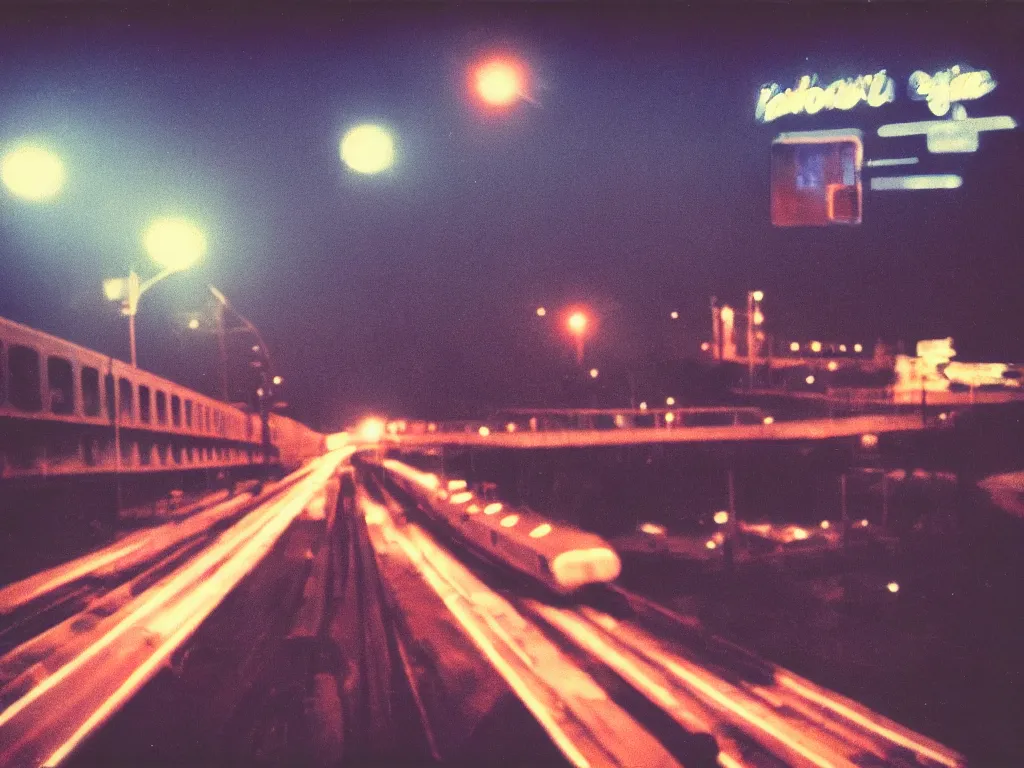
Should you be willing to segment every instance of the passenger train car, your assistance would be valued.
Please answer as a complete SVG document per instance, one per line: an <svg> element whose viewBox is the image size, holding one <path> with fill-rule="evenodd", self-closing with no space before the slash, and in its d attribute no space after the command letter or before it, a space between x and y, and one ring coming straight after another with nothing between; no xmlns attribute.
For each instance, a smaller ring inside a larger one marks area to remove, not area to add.
<svg viewBox="0 0 1024 768"><path fill-rule="evenodd" d="M255 466L263 462L260 416L201 394L120 361L9 320L0 318L0 478L43 475L69 475L109 472L138 472ZM323 452L323 436L293 420L273 413L269 419L270 461L288 469L308 458Z"/></svg>
<svg viewBox="0 0 1024 768"><path fill-rule="evenodd" d="M510 567L560 594L568 594L590 584L610 582L617 578L621 569L620 559L612 547L599 536L556 521L549 520L530 510L513 508L499 502L480 499L468 488L465 480L450 480L444 484L437 475L423 472L398 460L384 458L380 465L394 483L417 502L426 513L443 524L472 548Z"/></svg>

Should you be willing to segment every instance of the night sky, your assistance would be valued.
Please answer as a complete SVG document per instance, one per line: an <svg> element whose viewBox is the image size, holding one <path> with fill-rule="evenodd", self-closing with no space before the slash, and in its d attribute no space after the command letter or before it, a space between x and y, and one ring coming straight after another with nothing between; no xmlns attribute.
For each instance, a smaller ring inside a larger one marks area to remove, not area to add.
<svg viewBox="0 0 1024 768"><path fill-rule="evenodd" d="M149 275L140 232L158 214L186 215L206 231L210 248L201 266L166 280L144 297L139 316L140 366L214 392L211 339L182 331L184 312L203 309L213 282L261 329L274 353L295 417L332 429L367 411L442 417L475 405L523 403L572 353L561 310L574 302L588 306L598 320L587 362L620 368L692 353L709 334L709 297L741 303L748 289L764 289L769 328L781 338L908 341L952 334L965 359L1023 360L1024 132L984 133L976 155L927 155L923 137L879 140L878 124L931 116L903 90L910 72L964 64L991 70L998 89L967 107L971 116L1009 114L1024 123L1024 6L734 6L719 15L665 6L638 12L570 5L392 6L241 16L68 11L5 18L0 34L0 145L34 136L63 157L69 180L60 199L35 205L4 195L0 215L0 314L121 358L127 356L127 325L103 299L100 282L134 267ZM854 127L864 130L867 158L919 155L919 172L960 173L965 183L958 191L865 192L864 223L856 228L772 229L769 213L769 144L779 131ZM883 69L897 80L897 101L882 108L786 117L764 127L753 120L758 87L768 80L791 86L800 74L818 72L825 81ZM515 55L530 70L529 100L501 113L482 108L466 87L472 65L495 53ZM364 121L386 126L397 139L395 168L378 177L356 176L339 161L338 142L345 130Z"/></svg>

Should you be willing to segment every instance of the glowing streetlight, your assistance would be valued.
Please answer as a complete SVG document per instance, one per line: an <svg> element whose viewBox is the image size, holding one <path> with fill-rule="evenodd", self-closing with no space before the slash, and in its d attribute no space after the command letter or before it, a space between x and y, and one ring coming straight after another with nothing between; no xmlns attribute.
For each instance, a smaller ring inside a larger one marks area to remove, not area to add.
<svg viewBox="0 0 1024 768"><path fill-rule="evenodd" d="M32 144L26 144L14 148L7 152L0 163L0 178L11 193L25 200L36 202L47 200L56 196L63 186L65 177L63 164L58 156L46 149Z"/></svg>
<svg viewBox="0 0 1024 768"><path fill-rule="evenodd" d="M800 345L798 342L794 341L795 342L791 342L789 347L790 351L795 353L800 351Z"/></svg>
<svg viewBox="0 0 1024 768"><path fill-rule="evenodd" d="M648 409L648 405L645 400L644 402L639 403L639 408L641 411L645 411Z"/></svg>
<svg viewBox="0 0 1024 768"><path fill-rule="evenodd" d="M176 218L161 218L152 222L143 234L143 243L148 254L163 269L147 281L141 281L139 276L133 269L126 278L111 279L103 281L103 290L108 301L122 301L121 313L129 318L129 336L131 365L137 368L136 329L135 318L142 295L160 281L172 274L185 270L196 262L204 255L206 248L205 236L196 226L187 220Z"/></svg>
<svg viewBox="0 0 1024 768"><path fill-rule="evenodd" d="M588 318L583 312L577 311L568 316L567 324L570 331L576 338L576 343L577 363L582 365L584 347L583 342L584 336L588 323Z"/></svg>
<svg viewBox="0 0 1024 768"><path fill-rule="evenodd" d="M536 310L536 315L539 317L544 317L546 314L546 308L542 306L543 307L538 307Z"/></svg>
<svg viewBox="0 0 1024 768"><path fill-rule="evenodd" d="M809 385L813 385L814 384L816 379L813 375L808 375L805 379L805 383Z"/></svg>
<svg viewBox="0 0 1024 768"><path fill-rule="evenodd" d="M670 314L670 318L673 320L678 320L679 318L679 312L677 311L672 311Z"/></svg>
<svg viewBox="0 0 1024 768"><path fill-rule="evenodd" d="M273 384L279 386L283 383L283 378L279 375L275 375L272 379Z"/></svg>
<svg viewBox="0 0 1024 768"><path fill-rule="evenodd" d="M857 353L861 353L863 352L863 348L862 344L858 343L854 345L854 352Z"/></svg>
<svg viewBox="0 0 1024 768"><path fill-rule="evenodd" d="M716 524L722 525L726 524L729 520L729 514L726 510L721 510L714 513L713 519Z"/></svg>
<svg viewBox="0 0 1024 768"><path fill-rule="evenodd" d="M590 378L595 379L597 378L599 374L599 370L597 368L594 368L590 369L589 374Z"/></svg>
<svg viewBox="0 0 1024 768"><path fill-rule="evenodd" d="M843 344L839 344L839 350L842 354L847 352L847 345Z"/></svg>
<svg viewBox="0 0 1024 768"><path fill-rule="evenodd" d="M666 405L669 406L674 406L676 403L675 397L670 396L666 398Z"/></svg>
<svg viewBox="0 0 1024 768"><path fill-rule="evenodd" d="M193 317L188 320L188 328L192 330L196 330L200 327L200 322L197 318Z"/></svg>
<svg viewBox="0 0 1024 768"><path fill-rule="evenodd" d="M169 273L181 271L190 267L202 257L206 250L206 239L201 230L189 221L178 218L160 218L151 223L144 234L143 240L147 252L152 259Z"/></svg>
<svg viewBox="0 0 1024 768"><path fill-rule="evenodd" d="M752 297L755 302L759 302L763 301L764 297L763 291L757 290L752 292Z"/></svg>
<svg viewBox="0 0 1024 768"><path fill-rule="evenodd" d="M525 81L524 69L521 64L507 59L493 59L480 65L474 70L473 79L476 92L487 105L494 107L507 107L524 97Z"/></svg>
<svg viewBox="0 0 1024 768"><path fill-rule="evenodd" d="M820 353L822 350L822 343L819 341L811 341L810 348L813 353Z"/></svg>
<svg viewBox="0 0 1024 768"><path fill-rule="evenodd" d="M339 148L342 161L352 170L365 175L371 175L384 171L393 165L395 157L394 141L390 133L380 126L369 124L364 124L355 127L348 131L341 140Z"/></svg>

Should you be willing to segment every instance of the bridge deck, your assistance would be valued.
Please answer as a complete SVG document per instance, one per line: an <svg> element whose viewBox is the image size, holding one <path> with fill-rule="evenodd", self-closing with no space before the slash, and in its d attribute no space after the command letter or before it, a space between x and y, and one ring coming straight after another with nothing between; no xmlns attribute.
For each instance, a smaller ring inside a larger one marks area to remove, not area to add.
<svg viewBox="0 0 1024 768"><path fill-rule="evenodd" d="M624 428L601 430L520 431L512 432L494 431L487 435L476 433L436 433L413 435L405 434L386 438L388 443L398 446L417 446L450 445L524 449L537 448L564 448L666 443L778 441L823 440L857 436L867 433L915 432L926 428L920 415L866 415L842 418L804 420L769 424L664 428Z"/></svg>

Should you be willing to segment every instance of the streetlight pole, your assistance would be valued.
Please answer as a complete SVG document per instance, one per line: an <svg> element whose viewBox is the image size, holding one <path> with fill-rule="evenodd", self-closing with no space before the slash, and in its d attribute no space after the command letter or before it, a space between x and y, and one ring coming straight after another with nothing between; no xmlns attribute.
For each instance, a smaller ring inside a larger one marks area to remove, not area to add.
<svg viewBox="0 0 1024 768"><path fill-rule="evenodd" d="M754 326L760 324L760 303L763 299L764 295L761 290L747 292L747 346L748 368L748 392L753 390L754 375L755 333Z"/></svg>
<svg viewBox="0 0 1024 768"><path fill-rule="evenodd" d="M247 331L253 335L257 341L258 348L264 362L261 374L262 386L258 389L259 407L261 423L261 439L264 467L269 466L270 460L270 430L269 425L270 395L270 386L278 378L271 375L272 363L269 350L256 326L238 311L221 291L211 284L207 286L220 306L219 319L223 330L223 313L227 309L243 324L243 330ZM222 329L221 334L223 351L223 331Z"/></svg>
<svg viewBox="0 0 1024 768"><path fill-rule="evenodd" d="M133 269L129 274L125 285L126 297L122 305L122 314L127 315L129 323L130 362L133 368L137 368L136 317L140 300L143 294L160 281L178 270L167 268L145 282L141 282L138 274Z"/></svg>

